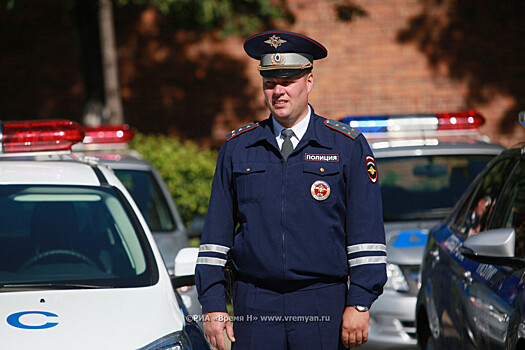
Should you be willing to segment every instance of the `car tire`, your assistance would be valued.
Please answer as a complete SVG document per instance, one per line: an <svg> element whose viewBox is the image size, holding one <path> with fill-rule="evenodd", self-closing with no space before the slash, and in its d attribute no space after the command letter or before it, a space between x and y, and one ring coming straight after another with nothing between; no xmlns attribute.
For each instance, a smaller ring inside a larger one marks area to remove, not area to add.
<svg viewBox="0 0 525 350"><path fill-rule="evenodd" d="M434 340L431 334L429 334L425 342L426 342L425 347L423 347L423 349L428 350L436 350L437 348Z"/></svg>
<svg viewBox="0 0 525 350"><path fill-rule="evenodd" d="M418 344L419 348L423 350L434 350L438 349L436 342L432 335L432 333L428 324L428 320L427 316L425 312L421 312L418 316L417 332L417 336Z"/></svg>

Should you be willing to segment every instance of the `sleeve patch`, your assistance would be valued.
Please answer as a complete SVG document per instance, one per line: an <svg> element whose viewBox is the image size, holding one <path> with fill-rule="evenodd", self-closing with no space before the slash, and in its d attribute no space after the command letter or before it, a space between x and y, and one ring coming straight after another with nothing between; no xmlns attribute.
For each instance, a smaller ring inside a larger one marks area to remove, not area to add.
<svg viewBox="0 0 525 350"><path fill-rule="evenodd" d="M358 137L361 133L360 131L356 129L351 127L347 124L340 122L328 119L324 120L324 124L328 127L332 129L340 132L351 138L353 140Z"/></svg>
<svg viewBox="0 0 525 350"><path fill-rule="evenodd" d="M245 132L252 130L258 126L259 126L259 122L253 122L251 123L246 125L232 131L230 133L226 135L226 141L228 141L237 136Z"/></svg>
<svg viewBox="0 0 525 350"><path fill-rule="evenodd" d="M377 167L374 158L371 156L366 156L366 167L368 176L372 183L376 183L376 182L378 178Z"/></svg>

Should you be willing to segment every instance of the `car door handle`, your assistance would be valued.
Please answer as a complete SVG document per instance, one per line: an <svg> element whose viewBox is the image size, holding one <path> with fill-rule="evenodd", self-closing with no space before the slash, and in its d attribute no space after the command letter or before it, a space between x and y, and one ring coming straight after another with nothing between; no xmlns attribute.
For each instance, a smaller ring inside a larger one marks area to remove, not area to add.
<svg viewBox="0 0 525 350"><path fill-rule="evenodd" d="M473 279L470 271L465 271L463 275L463 282L465 287L470 287L472 285Z"/></svg>
<svg viewBox="0 0 525 350"><path fill-rule="evenodd" d="M436 247L437 248L432 249L429 251L429 255L431 256L432 261L436 262L440 260L439 251L440 250Z"/></svg>

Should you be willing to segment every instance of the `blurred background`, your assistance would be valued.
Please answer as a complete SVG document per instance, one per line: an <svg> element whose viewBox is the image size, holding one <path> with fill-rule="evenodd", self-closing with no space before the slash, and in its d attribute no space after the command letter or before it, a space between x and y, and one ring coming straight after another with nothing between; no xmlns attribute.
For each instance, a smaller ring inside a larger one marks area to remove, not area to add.
<svg viewBox="0 0 525 350"><path fill-rule="evenodd" d="M474 108L487 119L480 131L494 142L509 146L525 138L525 134L517 123L517 113L525 108L525 62L521 56L525 50L525 1L449 0L114 0L2 0L0 7L0 102L1 120L66 118L90 125L127 123L143 133L162 133L197 142L204 147L218 148L223 142L225 134L241 125L267 117L256 60L249 59L242 49L243 40L261 30L276 29L295 31L312 37L326 46L329 53L327 58L314 64L315 84L310 100L317 114L334 119L350 115L450 112Z"/></svg>

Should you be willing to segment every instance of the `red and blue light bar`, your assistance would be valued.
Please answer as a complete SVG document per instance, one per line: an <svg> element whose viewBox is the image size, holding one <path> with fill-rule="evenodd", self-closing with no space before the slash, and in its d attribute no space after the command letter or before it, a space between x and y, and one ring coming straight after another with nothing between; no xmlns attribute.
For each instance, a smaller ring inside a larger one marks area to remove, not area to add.
<svg viewBox="0 0 525 350"><path fill-rule="evenodd" d="M453 131L463 132L467 131L476 131L485 121L481 115L473 110L468 111L452 113L426 114L402 115L359 116L348 116L341 119L340 121L360 130L362 132L370 135L379 133L383 134L388 133L411 133L415 132L424 133L432 132Z"/></svg>
<svg viewBox="0 0 525 350"><path fill-rule="evenodd" d="M33 121L7 122L0 122L0 153L32 152L49 151L63 151L70 150L73 145L80 142L84 139L84 130L82 126L72 121L66 120L35 120Z"/></svg>

